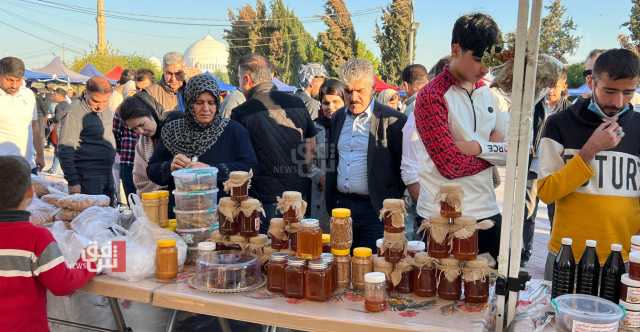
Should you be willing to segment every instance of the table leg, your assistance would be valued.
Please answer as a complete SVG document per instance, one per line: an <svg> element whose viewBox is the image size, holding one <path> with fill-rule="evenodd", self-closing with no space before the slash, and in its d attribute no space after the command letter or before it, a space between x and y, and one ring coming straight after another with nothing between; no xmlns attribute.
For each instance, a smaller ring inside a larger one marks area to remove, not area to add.
<svg viewBox="0 0 640 332"><path fill-rule="evenodd" d="M166 332L173 332L177 316L177 310L172 310L171 316L168 324L166 330Z"/></svg>
<svg viewBox="0 0 640 332"><path fill-rule="evenodd" d="M117 299L115 298L108 297L109 302L114 318L117 327L117 331L122 332L129 332L130 330L126 325Z"/></svg>

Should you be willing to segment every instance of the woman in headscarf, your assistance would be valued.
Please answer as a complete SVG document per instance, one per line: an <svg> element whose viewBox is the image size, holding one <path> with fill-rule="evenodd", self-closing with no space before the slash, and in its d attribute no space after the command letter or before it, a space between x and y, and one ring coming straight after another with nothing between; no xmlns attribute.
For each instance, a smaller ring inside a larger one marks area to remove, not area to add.
<svg viewBox="0 0 640 332"><path fill-rule="evenodd" d="M344 107L345 101L344 95L345 85L342 81L334 79L329 79L324 82L320 88L319 97L321 105L318 117L314 122L318 133L315 137L316 139L316 154L313 166L310 172L310 176L312 181L311 200L311 216L319 220L323 231L329 232L329 216L325 204L325 173L328 167L327 163L329 151L328 140L328 133L330 129L332 116L339 110Z"/></svg>
<svg viewBox="0 0 640 332"><path fill-rule="evenodd" d="M388 106L397 111L402 111L402 106L400 100L400 96L397 90L391 89L385 89L378 93L377 102L386 106Z"/></svg>
<svg viewBox="0 0 640 332"><path fill-rule="evenodd" d="M200 74L191 78L184 89L185 103L185 112L183 116L165 123L160 133L160 139L150 160L147 170L150 180L159 185L168 186L171 191L175 186L171 173L176 170L187 168L200 168L212 166L218 168L217 180L219 189L223 187L222 183L227 180L230 172L235 171L248 171L256 166L257 160L247 130L235 121L223 117L219 111L220 101L220 91L214 79L206 74Z"/></svg>

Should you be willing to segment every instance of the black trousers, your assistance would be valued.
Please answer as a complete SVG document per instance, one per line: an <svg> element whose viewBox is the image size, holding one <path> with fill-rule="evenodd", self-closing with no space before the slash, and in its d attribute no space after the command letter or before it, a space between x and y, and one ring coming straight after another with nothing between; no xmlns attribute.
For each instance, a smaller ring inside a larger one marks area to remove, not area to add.
<svg viewBox="0 0 640 332"><path fill-rule="evenodd" d="M347 208L351 210L353 225L353 240L352 249L358 247L367 247L372 249L373 253L377 253L376 240L384 236L384 226L382 222L379 218L378 212L373 207L369 196L338 193L336 207L341 208Z"/></svg>
<svg viewBox="0 0 640 332"><path fill-rule="evenodd" d="M488 252L493 258L497 260L499 254L500 244L500 238L502 218L502 214L498 214L484 219L489 219L494 221L495 225L491 228L487 230L479 230L478 235L479 253L484 253Z"/></svg>
<svg viewBox="0 0 640 332"><path fill-rule="evenodd" d="M81 187L81 193L85 194L94 195L105 195L109 197L111 201L111 205L115 204L114 203L115 197L115 188L113 176L110 170L102 174L80 174L81 181L80 185Z"/></svg>

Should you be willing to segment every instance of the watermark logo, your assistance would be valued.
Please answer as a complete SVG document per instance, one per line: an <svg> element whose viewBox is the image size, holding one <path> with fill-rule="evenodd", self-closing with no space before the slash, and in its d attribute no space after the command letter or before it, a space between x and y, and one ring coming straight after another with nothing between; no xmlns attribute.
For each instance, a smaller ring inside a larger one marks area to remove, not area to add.
<svg viewBox="0 0 640 332"><path fill-rule="evenodd" d="M97 273L109 269L113 272L125 272L126 268L126 242L122 240L112 241L108 244L100 248L95 242L90 245L82 252L81 256L83 264L85 264L88 271Z"/></svg>

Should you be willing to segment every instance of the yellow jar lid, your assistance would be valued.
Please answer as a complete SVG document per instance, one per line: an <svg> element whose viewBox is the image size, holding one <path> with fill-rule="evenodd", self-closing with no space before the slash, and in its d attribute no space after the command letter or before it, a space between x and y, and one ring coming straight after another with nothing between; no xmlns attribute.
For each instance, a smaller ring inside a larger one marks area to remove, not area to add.
<svg viewBox="0 0 640 332"><path fill-rule="evenodd" d="M164 190L158 190L160 191L155 191L157 194L158 192L159 198L169 198L170 193L168 192L170 191Z"/></svg>
<svg viewBox="0 0 640 332"><path fill-rule="evenodd" d="M330 234L322 234L322 242L323 244L328 243L330 243L330 238L331 240Z"/></svg>
<svg viewBox="0 0 640 332"><path fill-rule="evenodd" d="M350 252L350 250L348 249L332 249L331 251L333 255L338 256L348 256Z"/></svg>
<svg viewBox="0 0 640 332"><path fill-rule="evenodd" d="M157 240L157 246L160 248L166 248L175 247L176 245L176 240L174 239L159 239L161 240Z"/></svg>
<svg viewBox="0 0 640 332"><path fill-rule="evenodd" d="M365 258L372 256L372 249L365 247L358 247L353 250L354 257Z"/></svg>
<svg viewBox="0 0 640 332"><path fill-rule="evenodd" d="M350 209L342 208L334 208L332 211L332 217L339 218L347 218L351 217L351 211Z"/></svg>
<svg viewBox="0 0 640 332"><path fill-rule="evenodd" d="M142 193L141 198L144 200L151 200L158 199L160 198L160 194L157 192L148 192L146 193Z"/></svg>
<svg viewBox="0 0 640 332"><path fill-rule="evenodd" d="M175 226L173 227L177 226L177 219L169 219L168 221L168 225L171 226Z"/></svg>

